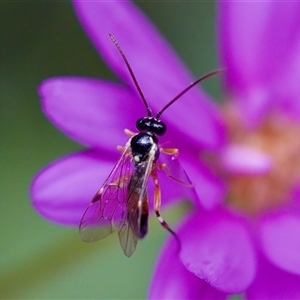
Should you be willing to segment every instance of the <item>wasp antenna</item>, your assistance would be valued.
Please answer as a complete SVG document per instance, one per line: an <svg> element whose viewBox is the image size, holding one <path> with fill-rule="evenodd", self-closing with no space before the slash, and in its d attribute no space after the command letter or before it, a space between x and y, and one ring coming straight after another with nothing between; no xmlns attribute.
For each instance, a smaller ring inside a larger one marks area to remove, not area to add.
<svg viewBox="0 0 300 300"><path fill-rule="evenodd" d="M150 108L139 85L131 67L123 51L117 41L113 35L109 33L109 36L119 51L121 55L124 60L132 78L137 89L139 93L146 108L147 113L149 117L153 116Z"/></svg>
<svg viewBox="0 0 300 300"><path fill-rule="evenodd" d="M201 77L192 83L186 88L181 92L162 109L157 113L156 118L159 119L163 112L175 102L182 96L187 92L193 87L205 79L222 72L225 70L223 69L217 69Z"/></svg>

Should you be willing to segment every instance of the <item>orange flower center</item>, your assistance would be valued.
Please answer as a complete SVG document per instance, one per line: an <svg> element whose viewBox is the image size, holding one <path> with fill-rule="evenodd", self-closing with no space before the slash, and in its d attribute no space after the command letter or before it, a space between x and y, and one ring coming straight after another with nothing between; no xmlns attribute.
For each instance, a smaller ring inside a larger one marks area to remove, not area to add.
<svg viewBox="0 0 300 300"><path fill-rule="evenodd" d="M266 118L260 126L254 130L247 130L243 125L238 115L231 106L225 106L224 111L229 133L229 142L236 144L253 148L261 151L268 155L272 161L272 167L266 174L260 175L233 175L227 174L226 178L229 185L228 204L251 214L256 214L277 206L286 204L289 201L291 190L300 178L300 125L281 115L273 115Z"/></svg>

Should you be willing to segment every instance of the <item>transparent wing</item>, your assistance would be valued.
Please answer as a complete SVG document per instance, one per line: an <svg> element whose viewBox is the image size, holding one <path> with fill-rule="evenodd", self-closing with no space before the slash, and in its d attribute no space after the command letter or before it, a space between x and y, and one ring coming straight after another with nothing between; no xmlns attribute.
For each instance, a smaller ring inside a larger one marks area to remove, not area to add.
<svg viewBox="0 0 300 300"><path fill-rule="evenodd" d="M148 206L147 186L150 174L152 169L154 158L155 152L150 150L147 160L139 164L132 176L128 185L128 191L126 200L127 206L126 214L122 220L120 224L119 230L118 234L120 243L125 255L129 257L134 253L137 244L138 238L141 238L145 236L147 232Z"/></svg>
<svg viewBox="0 0 300 300"><path fill-rule="evenodd" d="M166 154L162 152L160 153L159 162L162 166L163 164L163 168L165 171L167 176L180 183L188 187L194 187L194 186L189 177L182 166L179 161L178 157L179 156Z"/></svg>
<svg viewBox="0 0 300 300"><path fill-rule="evenodd" d="M129 145L127 145L122 155L105 182L98 192L96 193L88 207L84 213L80 223L79 230L82 240L89 242L100 240L111 234L119 225L125 213L127 208L126 204L127 190L128 183L134 170L131 161L131 149Z"/></svg>

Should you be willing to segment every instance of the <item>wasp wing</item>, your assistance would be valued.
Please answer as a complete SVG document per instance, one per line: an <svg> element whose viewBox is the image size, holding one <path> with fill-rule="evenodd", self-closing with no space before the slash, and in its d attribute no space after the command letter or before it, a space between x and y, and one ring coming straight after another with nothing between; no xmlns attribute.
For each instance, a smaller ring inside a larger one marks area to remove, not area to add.
<svg viewBox="0 0 300 300"><path fill-rule="evenodd" d="M161 192L163 196L163 206L174 203L178 200L183 199L189 199L197 204L198 198L194 186L189 177L185 171L178 158L178 155L171 155L161 152L159 158L154 167L160 171L157 174L159 179Z"/></svg>
<svg viewBox="0 0 300 300"><path fill-rule="evenodd" d="M134 253L137 244L138 238L142 238L146 235L147 231L148 209L148 203L147 186L150 174L152 170L155 154L154 148L150 149L150 150L146 161L139 163L130 180L128 186L126 202L127 204L127 209L120 225L118 233L120 243L125 255L129 257Z"/></svg>
<svg viewBox="0 0 300 300"><path fill-rule="evenodd" d="M166 175L179 183L180 183L188 187L194 187L194 186L189 177L180 163L177 155L172 155L161 152L160 154L159 161L160 164L164 165L164 169L166 173Z"/></svg>
<svg viewBox="0 0 300 300"><path fill-rule="evenodd" d="M80 223L79 230L82 240L89 242L100 240L111 234L118 227L127 208L126 206L127 188L129 180L131 177L133 172L133 168L131 160L131 149L128 142L122 155L105 182L98 192L96 193L88 207L84 213Z"/></svg>

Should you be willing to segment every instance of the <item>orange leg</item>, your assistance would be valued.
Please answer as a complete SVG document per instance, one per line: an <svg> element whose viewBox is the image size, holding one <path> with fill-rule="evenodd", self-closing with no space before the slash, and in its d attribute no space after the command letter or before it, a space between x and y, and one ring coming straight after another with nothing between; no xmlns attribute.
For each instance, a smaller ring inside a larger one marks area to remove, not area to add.
<svg viewBox="0 0 300 300"><path fill-rule="evenodd" d="M114 186L119 188L123 187L124 182L128 181L131 177L131 174L128 174L124 176L119 178L115 181L109 184L109 186Z"/></svg>
<svg viewBox="0 0 300 300"><path fill-rule="evenodd" d="M131 178L131 174L126 174L128 175L119 178L113 182L112 182L109 184L104 184L101 188L95 195L92 200L91 203L94 203L100 200L101 200L102 195L105 189L109 186L117 188L122 188L124 183L130 179Z"/></svg>
<svg viewBox="0 0 300 300"><path fill-rule="evenodd" d="M167 164L164 163L160 164L156 163L155 166L155 168L159 170L163 170L166 174L169 177L181 184L186 185L184 186L192 188L195 186L191 183L186 181L179 180L179 179L174 177L171 173L167 165Z"/></svg>
<svg viewBox="0 0 300 300"><path fill-rule="evenodd" d="M117 150L123 153L125 151L125 147L118 145L117 148Z"/></svg>
<svg viewBox="0 0 300 300"><path fill-rule="evenodd" d="M156 163L155 165L156 169L165 171L166 175L169 177L171 177L170 171L169 170L167 164L164 163L160 164Z"/></svg>
<svg viewBox="0 0 300 300"><path fill-rule="evenodd" d="M136 134L137 133L135 133L128 129L124 129L125 134L131 138L132 137Z"/></svg>
<svg viewBox="0 0 300 300"><path fill-rule="evenodd" d="M151 173L152 179L153 177L155 187L154 192L154 210L158 220L162 226L164 228L170 232L175 238L177 242L178 246L178 254L180 251L181 247L181 243L178 237L175 232L171 229L167 223L163 218L160 213L161 198L161 194L160 189L159 182L156 170L154 168Z"/></svg>
<svg viewBox="0 0 300 300"><path fill-rule="evenodd" d="M160 148L160 151L168 155L175 155L177 157L179 154L179 150L175 148Z"/></svg>
<svg viewBox="0 0 300 300"><path fill-rule="evenodd" d="M125 134L131 138L132 137L136 134L135 133L127 129L124 129ZM117 148L117 150L121 151L119 152L124 152L125 148L125 147L118 145Z"/></svg>
<svg viewBox="0 0 300 300"><path fill-rule="evenodd" d="M179 150L175 148L160 148L160 151L168 155L174 155L176 158L179 154ZM156 164L156 168L160 170L164 170L165 171L167 176L170 177L172 177L168 168L166 164L164 163L162 164Z"/></svg>

